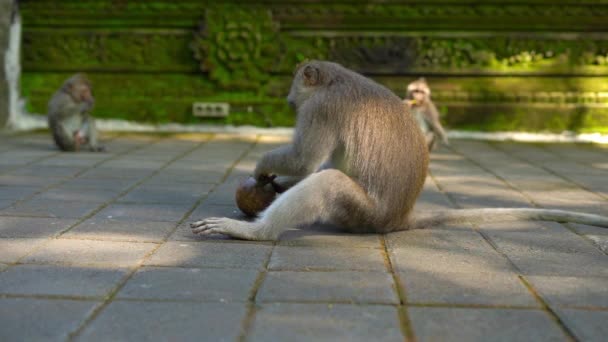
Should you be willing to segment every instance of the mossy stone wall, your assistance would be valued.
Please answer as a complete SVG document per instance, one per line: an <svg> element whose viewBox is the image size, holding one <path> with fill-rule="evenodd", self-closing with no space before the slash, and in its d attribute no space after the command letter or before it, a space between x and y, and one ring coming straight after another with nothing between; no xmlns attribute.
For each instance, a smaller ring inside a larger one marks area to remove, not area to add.
<svg viewBox="0 0 608 342"><path fill-rule="evenodd" d="M294 115L284 102L294 65L305 59L330 59L369 75L403 96L407 82L424 75L433 87L433 97L442 110L446 124L454 128L488 130L608 131L608 0L585 1L557 0L489 0L484 2L463 0L391 1L303 1L281 0L252 1L148 0L21 0L20 4L24 20L22 89L31 111L44 113L49 96L73 72L86 71L93 80L97 99L96 116L131 119L146 122L207 122L269 126L287 126L294 123ZM191 106L194 101L230 102L232 111L227 119L202 119L191 116Z"/></svg>

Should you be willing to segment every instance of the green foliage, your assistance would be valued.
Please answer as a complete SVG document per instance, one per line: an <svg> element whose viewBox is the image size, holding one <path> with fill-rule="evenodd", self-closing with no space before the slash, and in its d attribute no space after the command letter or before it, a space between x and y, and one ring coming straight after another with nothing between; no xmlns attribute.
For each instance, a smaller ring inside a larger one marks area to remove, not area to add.
<svg viewBox="0 0 608 342"><path fill-rule="evenodd" d="M93 79L97 101L95 115L157 123L163 122L241 124L264 126L288 126L294 124L294 113L284 104L295 65L306 59L329 59L368 74L403 96L408 82L419 76L427 76L448 127L491 130L608 130L608 35L604 33L608 3L537 0L529 3L498 0L471 3L453 0L429 0L424 2L314 1L285 1L137 0L122 1L106 0L22 0L21 7L24 19L22 87L30 110L43 114L50 96L69 74L84 71ZM232 111L227 119L200 119L191 115L192 102L230 102Z"/></svg>

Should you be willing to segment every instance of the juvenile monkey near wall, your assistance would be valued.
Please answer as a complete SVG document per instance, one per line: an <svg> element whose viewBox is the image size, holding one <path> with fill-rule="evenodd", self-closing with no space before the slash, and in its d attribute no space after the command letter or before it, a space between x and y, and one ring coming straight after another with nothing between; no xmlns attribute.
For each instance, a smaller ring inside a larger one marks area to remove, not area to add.
<svg viewBox="0 0 608 342"><path fill-rule="evenodd" d="M424 183L428 166L428 149L421 131L412 115L405 115L406 108L399 97L386 88L363 76L334 63L321 61L312 61L301 66L297 69L287 100L297 113L297 122L292 144L268 152L259 161L254 172L255 179L265 179L269 174L303 179L281 194L253 223L225 218L208 218L191 224L193 233L202 235L218 233L249 240L275 240L285 229L319 222L332 223L354 233L384 233L401 230L430 227L439 224L457 222L487 222L525 220L567 221L608 227L608 217L557 210L519 208L471 209L442 210L412 215L411 211Z"/></svg>
<svg viewBox="0 0 608 342"><path fill-rule="evenodd" d="M56 144L62 151L77 151L81 150L98 151L103 151L106 149L98 143L95 122L90 113L94 105L94 98L92 94L92 87L90 82L86 76L82 74L75 74L64 82L62 86L57 90L49 102L48 107L48 124Z"/></svg>
<svg viewBox="0 0 608 342"><path fill-rule="evenodd" d="M439 113L431 98L431 90L424 77L419 79L409 84L407 88L405 103L410 109L423 133L429 150L430 151L434 148L438 138L445 144L448 145L448 141L447 136L440 122Z"/></svg>

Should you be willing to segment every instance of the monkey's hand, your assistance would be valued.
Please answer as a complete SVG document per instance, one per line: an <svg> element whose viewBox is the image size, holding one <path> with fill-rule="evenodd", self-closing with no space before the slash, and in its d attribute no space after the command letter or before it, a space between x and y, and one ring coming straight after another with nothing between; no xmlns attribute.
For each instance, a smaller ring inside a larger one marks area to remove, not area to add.
<svg viewBox="0 0 608 342"><path fill-rule="evenodd" d="M248 222L225 218L212 217L189 224L193 233L198 235L221 234L239 239L252 240L276 240L276 236L267 233L263 227L253 222Z"/></svg>
<svg viewBox="0 0 608 342"><path fill-rule="evenodd" d="M412 107L416 105L416 103L417 103L415 99L407 99L403 101L408 107Z"/></svg>

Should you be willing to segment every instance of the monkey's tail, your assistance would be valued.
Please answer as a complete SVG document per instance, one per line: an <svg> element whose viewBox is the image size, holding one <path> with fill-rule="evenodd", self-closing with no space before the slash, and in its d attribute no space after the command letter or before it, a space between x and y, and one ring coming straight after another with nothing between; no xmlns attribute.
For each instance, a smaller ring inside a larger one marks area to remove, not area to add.
<svg viewBox="0 0 608 342"><path fill-rule="evenodd" d="M411 229L422 229L444 224L509 222L516 221L540 221L571 222L608 228L608 217L599 215L562 210L546 209L520 208L480 208L476 209L451 209L435 211L422 212L414 216L413 222L409 225Z"/></svg>

